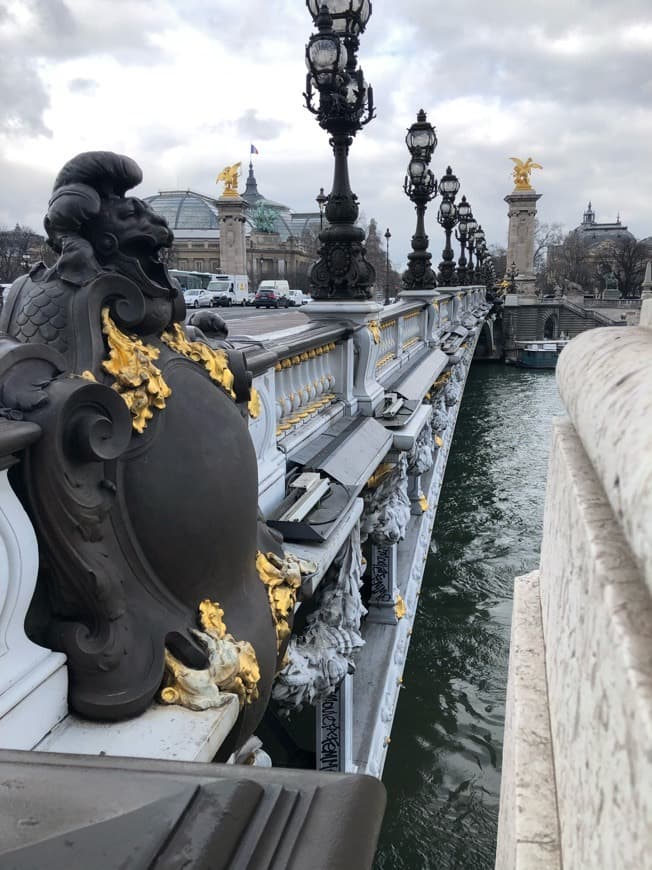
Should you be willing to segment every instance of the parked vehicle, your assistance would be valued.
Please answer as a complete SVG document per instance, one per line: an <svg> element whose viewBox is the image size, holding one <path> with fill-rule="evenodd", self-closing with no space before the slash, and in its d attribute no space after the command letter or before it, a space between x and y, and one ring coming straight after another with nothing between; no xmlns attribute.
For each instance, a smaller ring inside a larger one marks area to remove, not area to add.
<svg viewBox="0 0 652 870"><path fill-rule="evenodd" d="M283 307L287 308L290 304L287 295L283 296L278 293L275 289L271 288L258 289L260 290L256 293L253 304L257 308L263 307L268 308L276 308Z"/></svg>
<svg viewBox="0 0 652 870"><path fill-rule="evenodd" d="M300 306L305 304L306 300L302 291L295 289L290 289L287 295L288 301L290 306Z"/></svg>
<svg viewBox="0 0 652 870"><path fill-rule="evenodd" d="M192 308L196 309L202 307L210 307L212 303L211 300L212 298L208 291L203 289L194 289L188 290L184 293L185 302L187 308Z"/></svg>
<svg viewBox="0 0 652 870"><path fill-rule="evenodd" d="M249 290L248 279L246 275L215 275L208 285L207 290L211 295L211 306L229 307L232 305L238 304L243 306L249 302Z"/></svg>
<svg viewBox="0 0 652 870"><path fill-rule="evenodd" d="M267 290L272 290L280 297L287 298L290 289L288 280L276 279L267 279L260 282L258 287L258 291Z"/></svg>

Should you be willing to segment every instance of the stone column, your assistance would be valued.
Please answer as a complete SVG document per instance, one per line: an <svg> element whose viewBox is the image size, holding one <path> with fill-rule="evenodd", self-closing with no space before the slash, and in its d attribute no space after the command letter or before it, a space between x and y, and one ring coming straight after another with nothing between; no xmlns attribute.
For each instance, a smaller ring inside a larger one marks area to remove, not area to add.
<svg viewBox="0 0 652 870"><path fill-rule="evenodd" d="M245 213L246 203L240 196L223 196L217 199L220 228L220 263L221 271L226 274L243 275L247 274L246 261L245 232Z"/></svg>
<svg viewBox="0 0 652 870"><path fill-rule="evenodd" d="M509 228L508 233L507 267L514 261L518 270L516 281L517 294L534 295L534 254L535 220L537 212L536 204L541 195L536 193L534 189L526 190L515 190L504 198L508 205Z"/></svg>

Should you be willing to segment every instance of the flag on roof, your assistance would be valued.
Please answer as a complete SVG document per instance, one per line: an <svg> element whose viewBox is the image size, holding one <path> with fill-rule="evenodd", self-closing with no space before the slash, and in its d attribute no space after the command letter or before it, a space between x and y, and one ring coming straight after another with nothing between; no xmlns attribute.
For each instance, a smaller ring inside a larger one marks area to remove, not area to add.
<svg viewBox="0 0 652 870"><path fill-rule="evenodd" d="M258 155L260 153L259 152L255 145L251 144L250 149L250 154L254 154Z"/></svg>

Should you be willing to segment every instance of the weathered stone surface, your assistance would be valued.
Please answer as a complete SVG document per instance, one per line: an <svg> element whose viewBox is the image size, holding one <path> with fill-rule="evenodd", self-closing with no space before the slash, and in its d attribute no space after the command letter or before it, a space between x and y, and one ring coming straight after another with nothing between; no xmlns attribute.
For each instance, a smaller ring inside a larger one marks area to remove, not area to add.
<svg viewBox="0 0 652 870"><path fill-rule="evenodd" d="M505 753L502 774L500 812L496 864L497 870L532 870L560 868L559 836L544 657L544 648L539 591L539 571L515 579L505 734Z"/></svg>
<svg viewBox="0 0 652 870"><path fill-rule="evenodd" d="M551 725L564 868L637 868L649 867L649 845L652 839L652 607L648 590L581 441L568 420L556 420L554 426L541 562L541 593ZM641 344L640 330L626 330L635 335L604 354L615 362L603 366L593 357L590 365L599 367L603 379L616 393L610 412L627 430L620 445L606 406L601 406L599 396L609 402L586 358L596 356L592 340L582 357L584 364L575 359L577 381L586 400L568 382L568 372L563 373L564 393L613 500L620 506L622 523L643 553L640 531L650 519L649 505L639 485L649 465L650 451L638 430L650 432L644 407L636 410L616 382L623 374L618 355ZM641 401L644 394L638 383L640 368L627 354L632 366L628 387ZM591 396L594 414L592 427L588 419ZM621 485L614 486L614 473L621 473ZM607 344L619 339L608 331ZM626 447L632 451L631 460L623 456Z"/></svg>
<svg viewBox="0 0 652 870"><path fill-rule="evenodd" d="M648 589L652 589L652 451L649 446L652 429L652 331L640 328L597 329L586 332L574 339L561 354L557 370L559 390L567 411L641 570ZM551 505L552 513L559 514L559 508Z"/></svg>

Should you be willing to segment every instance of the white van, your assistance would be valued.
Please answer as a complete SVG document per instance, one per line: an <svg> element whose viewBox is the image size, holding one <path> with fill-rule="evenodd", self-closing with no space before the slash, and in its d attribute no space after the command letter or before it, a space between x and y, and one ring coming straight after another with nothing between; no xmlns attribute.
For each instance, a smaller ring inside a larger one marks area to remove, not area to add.
<svg viewBox="0 0 652 870"><path fill-rule="evenodd" d="M216 306L228 307L232 305L238 304L243 306L249 302L249 292L248 277L245 275L214 275L207 287L207 291L211 296L211 305Z"/></svg>

